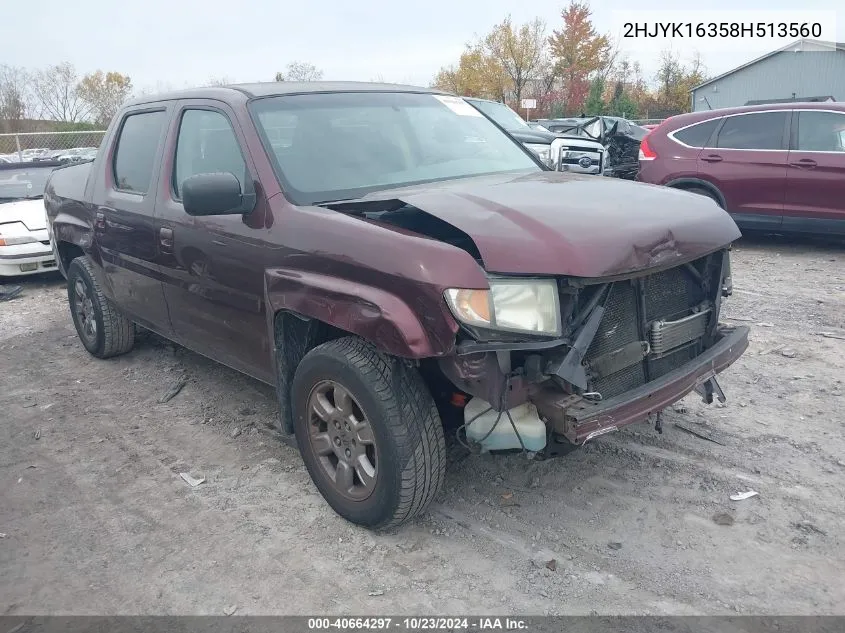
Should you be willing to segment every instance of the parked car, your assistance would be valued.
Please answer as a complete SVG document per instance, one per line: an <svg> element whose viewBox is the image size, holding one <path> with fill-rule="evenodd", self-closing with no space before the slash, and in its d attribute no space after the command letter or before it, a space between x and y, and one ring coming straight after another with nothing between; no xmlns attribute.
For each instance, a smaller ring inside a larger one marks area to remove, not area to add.
<svg viewBox="0 0 845 633"><path fill-rule="evenodd" d="M648 134L641 147L639 180L645 182L683 189L709 197L730 214L741 228L788 232L845 235L845 104L829 103L785 103L725 109L684 114L666 120Z"/></svg>
<svg viewBox="0 0 845 633"><path fill-rule="evenodd" d="M595 175L603 174L605 148L601 143L587 139L582 136L559 134L554 133L544 127L535 127L525 121L515 112L504 103L474 98L464 98L471 104L535 154L552 170Z"/></svg>
<svg viewBox="0 0 845 633"><path fill-rule="evenodd" d="M98 148L94 147L82 147L78 148L72 148L57 154L56 158L60 163L79 162L93 160L96 156Z"/></svg>
<svg viewBox="0 0 845 633"><path fill-rule="evenodd" d="M621 117L607 116L596 116L560 119L542 120L537 121L553 132L589 138L601 144L606 149L606 166L603 175L631 180L635 179L639 167L638 158L639 144L647 133L645 129Z"/></svg>
<svg viewBox="0 0 845 633"><path fill-rule="evenodd" d="M366 83L284 82L209 88L140 98L125 105L115 117L94 162L57 168L50 178L44 198L56 256L67 279L70 312L83 346L101 359L130 351L135 341L135 323L277 388L281 431L294 434L309 473L331 507L348 520L371 527L395 525L417 514L432 500L443 481L445 464L444 421L483 450L514 449L553 455L629 424L648 420L695 388L707 401L724 397L714 377L738 358L747 346L748 328L719 324L721 299L731 293L729 246L740 234L730 217L702 198L666 188L549 171L464 99L431 89Z"/></svg>
<svg viewBox="0 0 845 633"><path fill-rule="evenodd" d="M18 276L53 271L57 270L56 261L49 240L43 198L44 189L49 176L56 164L38 163L34 164L0 163L0 277Z"/></svg>

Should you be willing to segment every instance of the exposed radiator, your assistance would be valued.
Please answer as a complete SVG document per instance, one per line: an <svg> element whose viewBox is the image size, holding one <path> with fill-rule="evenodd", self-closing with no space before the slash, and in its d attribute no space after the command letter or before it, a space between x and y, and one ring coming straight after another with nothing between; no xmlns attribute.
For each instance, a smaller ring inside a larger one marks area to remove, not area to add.
<svg viewBox="0 0 845 633"><path fill-rule="evenodd" d="M705 332L711 310L709 308L680 319L672 321L661 320L652 322L650 327L649 340L652 358L658 358L680 346L686 344L703 336Z"/></svg>
<svg viewBox="0 0 845 633"><path fill-rule="evenodd" d="M656 273L641 279L638 284L628 280L615 282L605 303L605 312L595 337L585 356L585 363L591 376L589 387L607 399L653 380L679 367L701 353L703 336L712 316L712 309L708 307L699 282L680 266ZM636 290L640 287L644 295L641 303ZM638 361L635 352L642 345L642 354Z"/></svg>

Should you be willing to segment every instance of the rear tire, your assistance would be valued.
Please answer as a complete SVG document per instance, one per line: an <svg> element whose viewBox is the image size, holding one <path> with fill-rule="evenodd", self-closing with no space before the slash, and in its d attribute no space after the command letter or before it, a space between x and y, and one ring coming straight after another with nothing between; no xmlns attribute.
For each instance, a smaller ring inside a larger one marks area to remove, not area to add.
<svg viewBox="0 0 845 633"><path fill-rule="evenodd" d="M89 353L99 358L107 358L123 354L131 350L135 339L135 325L120 313L117 309L103 294L93 265L86 255L73 259L68 269L68 298L73 320L78 336Z"/></svg>
<svg viewBox="0 0 845 633"><path fill-rule="evenodd" d="M410 519L427 507L442 486L445 469L445 445L442 425L434 402L418 372L400 359L381 354L370 344L356 337L346 337L327 342L309 351L297 367L291 388L295 436L306 467L319 491L336 512L351 522L375 529L393 527Z"/></svg>

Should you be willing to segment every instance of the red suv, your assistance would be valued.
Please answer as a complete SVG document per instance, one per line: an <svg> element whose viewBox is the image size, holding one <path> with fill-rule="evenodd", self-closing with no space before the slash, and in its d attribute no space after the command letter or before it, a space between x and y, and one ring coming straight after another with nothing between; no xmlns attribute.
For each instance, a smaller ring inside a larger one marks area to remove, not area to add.
<svg viewBox="0 0 845 633"><path fill-rule="evenodd" d="M731 214L740 228L845 235L845 104L825 103L787 103L689 113L669 118L651 131L641 143L639 180L687 190L710 197Z"/></svg>

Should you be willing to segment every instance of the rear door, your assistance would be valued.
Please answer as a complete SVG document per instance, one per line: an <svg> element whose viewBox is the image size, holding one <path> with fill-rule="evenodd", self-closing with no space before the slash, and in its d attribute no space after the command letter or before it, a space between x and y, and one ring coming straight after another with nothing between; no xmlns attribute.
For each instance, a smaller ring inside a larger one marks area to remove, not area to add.
<svg viewBox="0 0 845 633"><path fill-rule="evenodd" d="M727 211L733 215L738 224L746 228L775 229L780 228L786 192L787 148L790 114L789 110L745 113L729 116L723 120L713 140L699 153L697 164L699 177L705 178L718 187L725 200Z"/></svg>
<svg viewBox="0 0 845 633"><path fill-rule="evenodd" d="M845 112L814 110L796 110L793 116L791 147L788 158L787 187L783 225L784 229L796 231L829 232L845 234Z"/></svg>
<svg viewBox="0 0 845 633"><path fill-rule="evenodd" d="M245 146L242 132L228 106L216 101L189 100L179 102L168 137L156 208L156 230L166 299L177 339L189 347L220 362L265 381L272 382L271 351L268 335L264 297L264 273L267 255L264 238L268 230L263 223L267 212L266 199L260 194L254 211L247 215L227 215L196 217L186 214L181 199L181 183L188 177L203 173L231 172L237 177L245 191L255 190L255 170Z"/></svg>
<svg viewBox="0 0 845 633"><path fill-rule="evenodd" d="M98 174L98 182L94 189L93 202L95 206L94 234L105 276L108 291L121 310L134 320L165 335L170 334L170 324L156 261L158 251L153 216L158 175L165 135L174 106L171 102L143 106L126 111L115 132L116 141L110 145L109 153L104 156L104 167Z"/></svg>

